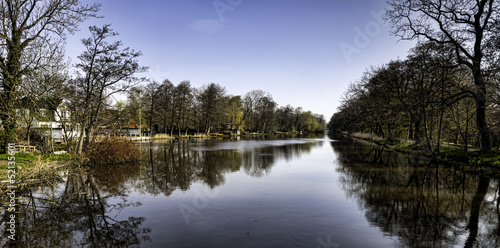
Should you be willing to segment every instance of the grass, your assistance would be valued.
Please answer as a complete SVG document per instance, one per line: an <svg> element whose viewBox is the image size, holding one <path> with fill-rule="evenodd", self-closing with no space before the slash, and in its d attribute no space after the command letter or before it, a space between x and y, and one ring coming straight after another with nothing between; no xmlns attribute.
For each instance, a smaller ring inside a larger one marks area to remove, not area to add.
<svg viewBox="0 0 500 248"><path fill-rule="evenodd" d="M15 180L19 190L30 185L49 185L61 179L58 173L58 169L63 166L67 165L69 161L72 161L73 156L69 154L41 154L37 153L33 154L23 152L19 152L14 155L16 167L15 171L16 175ZM4 191L7 184L8 162L9 155L5 154L0 154L0 192Z"/></svg>
<svg viewBox="0 0 500 248"><path fill-rule="evenodd" d="M463 171L478 174L482 174L487 175L493 177L500 177L500 151L497 150L488 152L474 151L470 151L466 153L462 150L456 149L448 149L445 151L441 152L439 158L436 158L437 162L449 166L457 168Z"/></svg>
<svg viewBox="0 0 500 248"><path fill-rule="evenodd" d="M462 150L452 149L447 150L441 153L442 157L446 159L464 163L470 166L479 166L492 167L500 169L500 151L496 150L496 151L485 152L477 151L470 151L466 153Z"/></svg>
<svg viewBox="0 0 500 248"><path fill-rule="evenodd" d="M34 153L34 154L22 152L17 152L14 157L15 157L15 161L16 167L27 168L35 167L37 163L65 162L73 161L74 156L67 154L46 154ZM2 177L4 173L7 169L9 160L8 159L10 155L6 154L0 154L0 177Z"/></svg>
<svg viewBox="0 0 500 248"><path fill-rule="evenodd" d="M488 152L482 152L474 147L469 146L470 149L475 149L466 153L465 154L463 147L452 145L445 143L440 147L440 154L431 154L425 144L416 145L414 142L395 142L365 133L352 133L347 135L356 138L367 140L376 143L376 144L398 152L407 154L414 153L419 153L423 155L432 157L435 162L460 169L464 171L475 173L480 173L492 176L499 177L500 175L500 151L496 150Z"/></svg>

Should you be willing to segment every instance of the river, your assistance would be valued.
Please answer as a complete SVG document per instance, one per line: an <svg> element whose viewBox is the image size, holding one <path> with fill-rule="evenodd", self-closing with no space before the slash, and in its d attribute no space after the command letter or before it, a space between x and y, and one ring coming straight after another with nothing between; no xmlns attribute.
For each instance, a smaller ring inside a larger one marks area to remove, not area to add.
<svg viewBox="0 0 500 248"><path fill-rule="evenodd" d="M274 139L186 141L171 143L142 143L141 148L144 160L138 163L87 170L64 172L64 180L49 187L38 187L19 194L16 216L16 239L21 247L312 247L500 247L500 234L499 185L497 179L463 173L454 169L431 165L425 159L400 155L364 141L338 137L317 136L302 138ZM2 213L2 244L7 243L9 214Z"/></svg>

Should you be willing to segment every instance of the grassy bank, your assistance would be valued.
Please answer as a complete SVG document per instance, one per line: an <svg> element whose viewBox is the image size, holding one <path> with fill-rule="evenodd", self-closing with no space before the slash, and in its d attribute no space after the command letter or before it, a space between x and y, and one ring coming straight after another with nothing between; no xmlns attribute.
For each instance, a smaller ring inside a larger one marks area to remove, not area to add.
<svg viewBox="0 0 500 248"><path fill-rule="evenodd" d="M457 149L447 148L434 158L434 161L452 167L459 169L463 171L484 174L495 177L500 177L500 151L496 150L488 152L474 151L465 152L463 149Z"/></svg>
<svg viewBox="0 0 500 248"><path fill-rule="evenodd" d="M15 182L18 190L21 190L29 185L49 185L57 182L61 180L59 173L60 170L72 164L74 159L70 154L33 154L21 152L15 153L15 170L11 170L10 176L15 175ZM0 154L0 193L4 192L11 183L8 178L9 174L8 162L9 155L5 154Z"/></svg>
<svg viewBox="0 0 500 248"><path fill-rule="evenodd" d="M500 151L496 150L488 152L482 152L477 149L471 149L467 152L465 152L463 147L443 143L439 153L433 153L428 149L426 145L417 145L411 141L404 141L398 142L390 141L374 135L363 133L343 133L341 134L349 137L361 139L372 142L378 145L397 152L407 154L416 154L432 158L433 162L458 169L462 171L476 173L485 174L496 177L500 177Z"/></svg>

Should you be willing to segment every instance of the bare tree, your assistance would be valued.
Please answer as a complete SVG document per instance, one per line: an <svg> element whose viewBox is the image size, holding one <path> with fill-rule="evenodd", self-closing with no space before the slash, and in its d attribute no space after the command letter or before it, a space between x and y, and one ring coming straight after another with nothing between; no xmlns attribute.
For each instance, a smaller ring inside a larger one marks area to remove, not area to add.
<svg viewBox="0 0 500 248"><path fill-rule="evenodd" d="M145 113L146 119L148 122L149 129L149 133L150 141L153 134L154 125L158 116L159 104L159 97L160 93L159 89L160 85L155 81L154 81L147 84L144 89L145 91L144 97L145 109Z"/></svg>
<svg viewBox="0 0 500 248"><path fill-rule="evenodd" d="M79 0L33 0L29 1L5 0L0 3L0 69L1 73L0 116L5 134L3 148L10 142L16 141L16 134L15 105L19 100L19 89L22 84L22 79L28 72L49 66L48 61L59 53L64 35L67 31L71 33L76 30L79 23L90 17L96 17L95 12L99 10L100 4L86 5L81 4Z"/></svg>
<svg viewBox="0 0 500 248"><path fill-rule="evenodd" d="M190 124L189 121L191 114L192 105L193 99L192 89L191 85L189 81L183 81L173 89L174 100L173 98L175 108L174 110L175 120L177 124L178 132L180 138L181 136L181 129L185 127L185 134L186 136Z"/></svg>
<svg viewBox="0 0 500 248"><path fill-rule="evenodd" d="M224 115L224 111L226 104L224 101L226 93L224 88L218 84L212 83L211 84L203 86L200 92L197 97L199 102L202 115L202 118L205 123L205 131L207 135L210 134L211 129L218 127L223 124Z"/></svg>
<svg viewBox="0 0 500 248"><path fill-rule="evenodd" d="M473 75L476 88L475 94L477 126L479 131L481 142L481 149L486 152L492 148L487 125L486 114L486 108L488 100L488 95L487 83L485 79L485 44L492 36L496 36L495 27L500 22L500 9L499 2L495 0L461 0L457 1L445 0L388 0L389 8L387 16L393 27L393 33L403 39L410 40L418 38L423 38L436 43L452 45L458 62L467 66Z"/></svg>
<svg viewBox="0 0 500 248"><path fill-rule="evenodd" d="M77 148L77 153L81 154L83 149L84 133L87 137L87 145L95 133L103 110L109 97L115 93L127 91L133 83L140 80L132 76L136 73L144 72L148 68L139 66L137 58L142 54L129 48L121 49L122 41L116 41L108 44L108 39L119 34L112 31L107 24L101 28L94 26L90 27L91 37L81 40L86 50L79 56L80 62L76 66L79 70L79 74L77 78L71 81L70 87L74 89L75 96L74 101L80 108L81 127L79 133L80 136Z"/></svg>
<svg viewBox="0 0 500 248"><path fill-rule="evenodd" d="M256 114L256 109L257 103L261 98L267 96L271 96L266 92L260 89L258 90L253 90L245 94L244 98L243 99L244 115L244 119L246 124L247 129L254 131L255 131L257 127Z"/></svg>

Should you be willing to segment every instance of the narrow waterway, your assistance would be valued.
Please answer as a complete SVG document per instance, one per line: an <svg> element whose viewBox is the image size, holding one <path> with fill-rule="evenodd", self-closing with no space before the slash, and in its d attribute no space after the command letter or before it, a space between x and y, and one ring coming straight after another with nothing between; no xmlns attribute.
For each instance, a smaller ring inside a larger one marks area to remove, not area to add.
<svg viewBox="0 0 500 248"><path fill-rule="evenodd" d="M402 156L366 142L344 138L320 136L316 137L265 140L235 140L185 141L178 143L146 143L141 145L144 162L84 171L67 171L63 181L51 187L32 189L19 195L16 217L16 237L20 247L312 247L498 247L500 243L499 183L496 179L467 174L433 165L419 158ZM9 212L2 211L2 244L7 243Z"/></svg>

